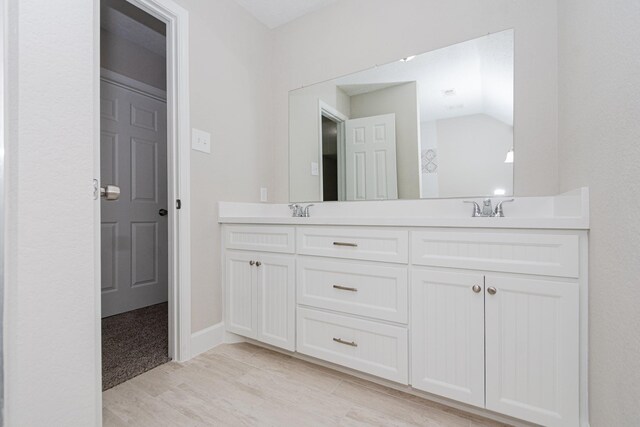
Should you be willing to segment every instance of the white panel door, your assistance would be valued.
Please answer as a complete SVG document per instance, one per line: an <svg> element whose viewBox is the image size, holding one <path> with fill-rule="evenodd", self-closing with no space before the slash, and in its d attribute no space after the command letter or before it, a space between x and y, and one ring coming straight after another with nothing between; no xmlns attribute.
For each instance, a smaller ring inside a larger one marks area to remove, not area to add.
<svg viewBox="0 0 640 427"><path fill-rule="evenodd" d="M226 329L231 332L251 338L257 338L258 320L257 313L258 307L256 259L256 255L248 252L239 252L227 251L225 255L225 304Z"/></svg>
<svg viewBox="0 0 640 427"><path fill-rule="evenodd" d="M486 276L486 408L498 412L546 426L577 426L579 421L579 306L578 283L573 283L494 276Z"/></svg>
<svg viewBox="0 0 640 427"><path fill-rule="evenodd" d="M395 114L388 114L377 116L348 120L345 124L345 143L346 159L345 163L346 173L347 200L374 200L397 199L397 180Z"/></svg>
<svg viewBox="0 0 640 427"><path fill-rule="evenodd" d="M101 184L117 184L122 191L118 201L101 201L102 317L108 316L167 301L168 297L168 224L166 213L159 210L167 210L167 158L166 103L103 81L101 85Z"/></svg>
<svg viewBox="0 0 640 427"><path fill-rule="evenodd" d="M414 388L422 390L476 406L484 407L484 309L483 274L469 273L446 272L422 269L413 269L412 274L411 302L412 364L412 384Z"/></svg>
<svg viewBox="0 0 640 427"><path fill-rule="evenodd" d="M294 256L260 255L257 259L256 269L257 273L258 327L257 340L291 351L295 351L295 260Z"/></svg>

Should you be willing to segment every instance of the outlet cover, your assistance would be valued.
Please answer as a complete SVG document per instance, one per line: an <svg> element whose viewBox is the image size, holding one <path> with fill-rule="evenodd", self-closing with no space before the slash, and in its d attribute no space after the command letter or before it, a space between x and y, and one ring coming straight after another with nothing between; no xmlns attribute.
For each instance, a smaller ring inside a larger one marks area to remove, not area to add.
<svg viewBox="0 0 640 427"><path fill-rule="evenodd" d="M211 134L207 132L198 129L192 128L192 149L206 153L211 153Z"/></svg>
<svg viewBox="0 0 640 427"><path fill-rule="evenodd" d="M266 187L261 187L260 190L260 201L263 202L267 202L268 200L268 192Z"/></svg>
<svg viewBox="0 0 640 427"><path fill-rule="evenodd" d="M319 164L316 162L312 162L311 165L311 175L314 176L318 176L319 174Z"/></svg>

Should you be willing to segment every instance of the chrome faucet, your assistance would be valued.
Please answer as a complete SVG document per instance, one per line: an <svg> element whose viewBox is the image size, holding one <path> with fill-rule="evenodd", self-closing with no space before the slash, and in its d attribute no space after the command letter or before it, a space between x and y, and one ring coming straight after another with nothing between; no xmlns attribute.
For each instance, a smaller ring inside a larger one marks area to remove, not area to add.
<svg viewBox="0 0 640 427"><path fill-rule="evenodd" d="M492 201L490 198L486 198L483 200L482 211L482 216L487 217L493 216Z"/></svg>
<svg viewBox="0 0 640 427"><path fill-rule="evenodd" d="M469 203L473 204L473 210L472 217L483 217L481 209L478 203L474 201L463 201L463 203Z"/></svg>
<svg viewBox="0 0 640 427"><path fill-rule="evenodd" d="M314 204L310 204L303 208L302 216L305 217L310 217L310 207L314 206Z"/></svg>
<svg viewBox="0 0 640 427"><path fill-rule="evenodd" d="M493 214L494 217L504 217L503 206L502 208L503 203L508 202L513 202L516 200L514 199L510 199L506 200L503 200L498 203L495 208Z"/></svg>
<svg viewBox="0 0 640 427"><path fill-rule="evenodd" d="M502 208L503 203L508 202L513 202L514 199L503 200L499 202L493 210L492 204L492 200L489 198L484 198L483 201L482 208L476 201L464 201L464 203L473 203L473 210L472 217L504 217L503 206Z"/></svg>
<svg viewBox="0 0 640 427"><path fill-rule="evenodd" d="M303 213L302 208L299 204L290 204L288 205L292 212L292 217L302 217Z"/></svg>
<svg viewBox="0 0 640 427"><path fill-rule="evenodd" d="M310 210L309 210L311 206L314 206L314 204L310 204L305 207L300 206L302 205L297 204L293 203L295 204L290 204L288 205L289 207L292 211L292 217L310 217Z"/></svg>

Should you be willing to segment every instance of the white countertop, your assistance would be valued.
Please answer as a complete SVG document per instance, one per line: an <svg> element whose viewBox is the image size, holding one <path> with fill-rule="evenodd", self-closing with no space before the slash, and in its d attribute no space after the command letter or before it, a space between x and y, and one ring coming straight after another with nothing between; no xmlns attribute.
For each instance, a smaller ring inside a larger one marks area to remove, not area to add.
<svg viewBox="0 0 640 427"><path fill-rule="evenodd" d="M242 203L228 202L220 202L218 222L222 224L272 224L297 225L393 226L402 227L438 227L546 229L589 230L588 188L583 188L556 196L516 198L515 202L504 205L505 218L471 218L471 205L462 205L462 199L446 199L399 201L341 202L316 203L311 209L311 218L295 218L290 216L290 211L287 204ZM494 198L498 202L502 198Z"/></svg>
<svg viewBox="0 0 640 427"><path fill-rule="evenodd" d="M316 217L304 218L282 217L257 217L240 216L236 217L219 217L219 224L262 224L303 225L337 225L360 226L387 226L410 227L455 227L478 228L520 228L525 229L529 228L546 229L589 229L582 218L449 218L342 218Z"/></svg>

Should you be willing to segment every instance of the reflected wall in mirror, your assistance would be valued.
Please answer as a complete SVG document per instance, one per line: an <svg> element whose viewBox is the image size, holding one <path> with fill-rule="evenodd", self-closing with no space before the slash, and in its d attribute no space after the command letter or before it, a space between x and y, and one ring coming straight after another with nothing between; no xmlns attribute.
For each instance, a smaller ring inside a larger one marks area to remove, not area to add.
<svg viewBox="0 0 640 427"><path fill-rule="evenodd" d="M514 71L514 30L507 30L339 78L292 91L289 96L290 142L290 201L295 202L499 196L513 194L514 141L513 137Z"/></svg>

